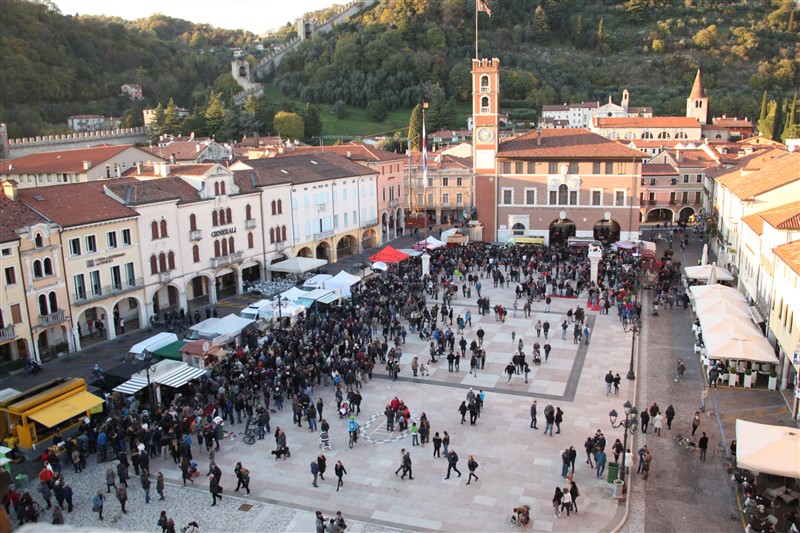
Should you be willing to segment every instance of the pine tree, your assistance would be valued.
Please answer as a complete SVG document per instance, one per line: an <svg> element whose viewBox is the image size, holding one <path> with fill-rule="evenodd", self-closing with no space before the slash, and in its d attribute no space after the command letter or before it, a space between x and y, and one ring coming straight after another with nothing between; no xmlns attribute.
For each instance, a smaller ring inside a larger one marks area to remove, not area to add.
<svg viewBox="0 0 800 533"><path fill-rule="evenodd" d="M781 137L784 127L784 110L788 104L787 100L785 97L783 104L778 103L776 106L775 113L773 121L773 129L772 140L780 141Z"/></svg>
<svg viewBox="0 0 800 533"><path fill-rule="evenodd" d="M536 9L534 15L534 32L533 37L535 41L541 43L547 41L550 35L550 26L547 13L540 4Z"/></svg>
<svg viewBox="0 0 800 533"><path fill-rule="evenodd" d="M307 103L305 107L303 116L304 122L304 139L311 139L320 135L322 131L323 126L319 109L315 106Z"/></svg>
<svg viewBox="0 0 800 533"><path fill-rule="evenodd" d="M422 104L417 104L413 109L410 118L408 136L408 143L410 151L421 151L422 125Z"/></svg>
<svg viewBox="0 0 800 533"><path fill-rule="evenodd" d="M209 135L213 137L222 129L225 121L225 109L222 100L222 94L217 92L218 93L212 92L209 97L208 103L204 112L204 117L206 129Z"/></svg>
<svg viewBox="0 0 800 533"><path fill-rule="evenodd" d="M762 98L761 109L759 119L759 123L766 119L768 109L768 93L765 89Z"/></svg>
<svg viewBox="0 0 800 533"><path fill-rule="evenodd" d="M604 20L605 19L601 18L598 25L597 36L597 48L602 52L600 53L605 53L606 43L606 38L604 28Z"/></svg>
<svg viewBox="0 0 800 533"><path fill-rule="evenodd" d="M165 132L163 130L165 118L165 112L162 104L159 102L154 112L153 117L152 128L157 137L161 135Z"/></svg>
<svg viewBox="0 0 800 533"><path fill-rule="evenodd" d="M584 18L579 14L576 20L574 28L573 37L573 43L576 48L582 48L584 44L585 35Z"/></svg>
<svg viewBox="0 0 800 533"><path fill-rule="evenodd" d="M758 129L761 136L768 139L772 139L774 131L774 123L775 115L778 104L775 100L770 100L767 105L767 111L764 119L759 119L758 125Z"/></svg>
<svg viewBox="0 0 800 533"><path fill-rule="evenodd" d="M172 134L174 135L180 133L181 121L178 112L178 108L173 99L171 97L163 114L162 132L168 134Z"/></svg>

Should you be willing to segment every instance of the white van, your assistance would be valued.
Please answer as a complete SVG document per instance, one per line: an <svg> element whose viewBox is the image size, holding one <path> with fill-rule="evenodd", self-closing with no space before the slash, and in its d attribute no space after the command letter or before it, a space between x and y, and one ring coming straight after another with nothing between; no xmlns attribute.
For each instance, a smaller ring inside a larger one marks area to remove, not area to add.
<svg viewBox="0 0 800 533"><path fill-rule="evenodd" d="M179 341L177 335L173 333L163 332L138 343L131 348L128 355L138 360L143 360L147 352L151 353L172 343Z"/></svg>
<svg viewBox="0 0 800 533"><path fill-rule="evenodd" d="M265 316L263 315L271 315L272 301L264 299L262 299L241 310L239 314L240 317L255 321Z"/></svg>

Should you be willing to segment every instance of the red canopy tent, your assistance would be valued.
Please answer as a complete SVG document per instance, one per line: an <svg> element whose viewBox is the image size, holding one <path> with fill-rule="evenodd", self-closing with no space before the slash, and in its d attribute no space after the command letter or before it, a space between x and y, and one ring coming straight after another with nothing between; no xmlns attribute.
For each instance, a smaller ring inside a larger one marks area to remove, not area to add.
<svg viewBox="0 0 800 533"><path fill-rule="evenodd" d="M409 255L399 251L390 246L387 246L369 258L371 262L397 263L409 258Z"/></svg>

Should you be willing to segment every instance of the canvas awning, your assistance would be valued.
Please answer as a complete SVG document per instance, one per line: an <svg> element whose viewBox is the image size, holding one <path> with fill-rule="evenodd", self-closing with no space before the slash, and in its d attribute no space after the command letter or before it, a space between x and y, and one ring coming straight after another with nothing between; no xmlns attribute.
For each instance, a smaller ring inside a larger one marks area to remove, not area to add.
<svg viewBox="0 0 800 533"><path fill-rule="evenodd" d="M381 261L387 263L397 263L409 258L409 255L401 252L390 246L387 246L369 258L373 262Z"/></svg>
<svg viewBox="0 0 800 533"><path fill-rule="evenodd" d="M297 287L293 287L285 291L280 294L281 297L286 299L292 302L296 302L298 298L303 297L308 294L308 291L305 291Z"/></svg>
<svg viewBox="0 0 800 533"><path fill-rule="evenodd" d="M138 392L147 386L147 381L146 377L138 376L134 376L134 377L114 388L113 391L128 395L132 395Z"/></svg>
<svg viewBox="0 0 800 533"><path fill-rule="evenodd" d="M722 335L716 335L704 336L704 341L708 357L712 359L743 361L751 361L759 363L777 364L778 360L769 342L765 337L758 335L750 335L737 333L732 336Z"/></svg>
<svg viewBox="0 0 800 533"><path fill-rule="evenodd" d="M152 352L153 357L158 357L162 359L168 359L176 361L181 361L182 359L180 351L187 343L183 341L176 341Z"/></svg>
<svg viewBox="0 0 800 533"><path fill-rule="evenodd" d="M327 260L300 257L296 257L272 264L267 267L268 270L276 272L295 273L302 273L319 268L327 264Z"/></svg>
<svg viewBox="0 0 800 533"><path fill-rule="evenodd" d="M85 412L103 404L105 400L86 391L82 391L69 396L52 405L28 415L28 418L32 419L48 427L52 427L57 425L66 420L85 413Z"/></svg>
<svg viewBox="0 0 800 533"><path fill-rule="evenodd" d="M737 451L736 458L738 466L763 473L793 478L800 478L800 430L794 427L788 427L760 424L739 419L736 422L736 431Z"/></svg>
<svg viewBox="0 0 800 533"><path fill-rule="evenodd" d="M715 279L719 281L732 281L734 278L730 271L714 264L710 265L696 266L685 267L685 271L687 278L701 280L708 280L713 277Z"/></svg>
<svg viewBox="0 0 800 533"><path fill-rule="evenodd" d="M702 285L689 287L689 290L691 297L697 300L722 300L722 299L745 302L746 301L744 297L739 291L734 288L725 286L723 285L715 284L713 285Z"/></svg>
<svg viewBox="0 0 800 533"><path fill-rule="evenodd" d="M192 380L203 376L206 372L206 370L185 365L164 376L160 377L156 380L158 384L173 388L178 388L186 384Z"/></svg>

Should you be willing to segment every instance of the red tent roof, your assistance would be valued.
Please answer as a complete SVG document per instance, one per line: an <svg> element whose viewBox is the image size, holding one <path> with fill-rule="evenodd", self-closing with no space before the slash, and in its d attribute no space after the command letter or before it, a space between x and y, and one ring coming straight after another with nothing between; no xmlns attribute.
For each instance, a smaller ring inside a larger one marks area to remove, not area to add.
<svg viewBox="0 0 800 533"><path fill-rule="evenodd" d="M387 246L369 258L371 262L375 262L379 261L387 263L396 263L409 258L409 255L399 251L390 246Z"/></svg>

